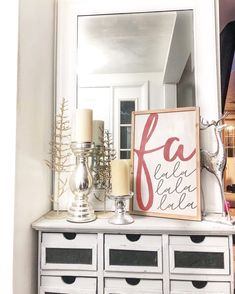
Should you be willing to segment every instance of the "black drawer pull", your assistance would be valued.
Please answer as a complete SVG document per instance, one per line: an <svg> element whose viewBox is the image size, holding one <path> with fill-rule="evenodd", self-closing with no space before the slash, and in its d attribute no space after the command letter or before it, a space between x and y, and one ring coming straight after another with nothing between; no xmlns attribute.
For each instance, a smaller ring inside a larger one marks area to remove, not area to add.
<svg viewBox="0 0 235 294"><path fill-rule="evenodd" d="M194 243L200 243L204 241L205 237L206 236L198 235L193 235L191 236L190 237L191 241Z"/></svg>
<svg viewBox="0 0 235 294"><path fill-rule="evenodd" d="M76 233L63 233L64 238L68 240L72 240L76 238Z"/></svg>
<svg viewBox="0 0 235 294"><path fill-rule="evenodd" d="M53 292L45 292L45 294L57 294L59 293ZM59 294L69 294L67 293L62 293L62 292Z"/></svg>
<svg viewBox="0 0 235 294"><path fill-rule="evenodd" d="M45 292L45 294L57 294L59 293L53 292ZM67 293L62 293L62 292L59 294L69 294Z"/></svg>
<svg viewBox="0 0 235 294"><path fill-rule="evenodd" d="M140 279L136 278L127 278L125 279L126 281L129 285L134 285L132 286L137 285L138 285L140 281Z"/></svg>
<svg viewBox="0 0 235 294"><path fill-rule="evenodd" d="M134 242L139 240L141 236L140 234L127 234L126 237L129 241Z"/></svg>
<svg viewBox="0 0 235 294"><path fill-rule="evenodd" d="M209 282L205 281L192 281L192 284L195 288L200 289L204 288L207 284Z"/></svg>
<svg viewBox="0 0 235 294"><path fill-rule="evenodd" d="M75 282L76 278L77 277L71 276L62 276L61 279L62 279L64 283L69 284L73 284Z"/></svg>

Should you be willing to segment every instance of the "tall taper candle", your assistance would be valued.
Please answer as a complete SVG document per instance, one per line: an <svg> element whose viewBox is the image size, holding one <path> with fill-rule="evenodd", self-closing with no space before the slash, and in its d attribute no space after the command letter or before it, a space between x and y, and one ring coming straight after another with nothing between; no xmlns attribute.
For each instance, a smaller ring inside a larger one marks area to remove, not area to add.
<svg viewBox="0 0 235 294"><path fill-rule="evenodd" d="M92 121L93 115L93 111L90 109L76 109L76 111L73 118L72 133L72 142L84 143L85 142L92 142L92 125L93 119Z"/></svg>
<svg viewBox="0 0 235 294"><path fill-rule="evenodd" d="M130 192L130 185L129 168L127 162L124 160L114 160L112 161L111 162L111 176L112 190L111 194L114 196L119 196L128 195Z"/></svg>
<svg viewBox="0 0 235 294"><path fill-rule="evenodd" d="M104 137L104 121L100 120L93 120L93 142L94 142L96 146L100 146L103 145L104 141L103 143Z"/></svg>

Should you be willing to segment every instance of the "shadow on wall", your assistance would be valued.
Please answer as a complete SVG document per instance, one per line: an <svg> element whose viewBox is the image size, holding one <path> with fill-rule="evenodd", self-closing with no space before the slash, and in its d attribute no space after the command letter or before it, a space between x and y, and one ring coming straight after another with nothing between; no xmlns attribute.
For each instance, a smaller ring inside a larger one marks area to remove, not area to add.
<svg viewBox="0 0 235 294"><path fill-rule="evenodd" d="M221 93L222 113L223 113L225 108L226 98L228 90L229 83L232 66L234 57L235 45L235 21L232 21L227 24L221 32L220 35L220 55L221 77Z"/></svg>
<svg viewBox="0 0 235 294"><path fill-rule="evenodd" d="M235 33L234 29L235 15L235 0L219 0L219 9L220 15L219 15L221 39L220 41L221 47L221 100L222 112L224 112L226 103L228 102L228 95L230 91L231 85L231 68L234 74L235 72L235 64L234 51ZM235 97L232 99L234 103L235 101ZM233 40L230 39L233 38Z"/></svg>

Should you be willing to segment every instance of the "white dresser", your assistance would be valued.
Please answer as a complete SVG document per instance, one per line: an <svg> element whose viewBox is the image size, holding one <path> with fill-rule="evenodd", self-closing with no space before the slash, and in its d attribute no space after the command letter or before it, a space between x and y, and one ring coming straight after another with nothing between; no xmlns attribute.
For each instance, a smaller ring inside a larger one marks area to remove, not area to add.
<svg viewBox="0 0 235 294"><path fill-rule="evenodd" d="M233 248L232 235L235 231L233 226L218 224L204 221L200 222L163 219L151 217L135 216L135 222L129 225L112 225L108 223L107 216L101 215L96 221L82 224L67 222L65 217L58 219L46 215L33 223L33 228L38 231L38 293L43 294L151 294L194 294L198 293L215 294L232 294L234 286L233 277Z"/></svg>

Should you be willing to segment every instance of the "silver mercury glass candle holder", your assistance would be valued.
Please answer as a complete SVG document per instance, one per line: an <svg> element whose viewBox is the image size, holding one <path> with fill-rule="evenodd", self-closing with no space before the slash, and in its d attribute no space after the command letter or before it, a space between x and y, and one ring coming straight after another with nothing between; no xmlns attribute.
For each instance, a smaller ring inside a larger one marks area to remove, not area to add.
<svg viewBox="0 0 235 294"><path fill-rule="evenodd" d="M114 216L109 219L108 222L112 224L118 225L122 225L129 224L134 222L134 220L129 214L126 210L126 201L132 198L133 196L133 192L129 193L131 194L126 195L116 196L112 195L108 195L108 196L110 199L115 201L115 212Z"/></svg>
<svg viewBox="0 0 235 294"><path fill-rule="evenodd" d="M67 221L79 223L88 222L95 220L96 216L93 209L88 201L88 195L92 187L92 177L88 166L87 159L92 152L93 144L89 143L82 143L72 142L71 147L74 154L77 158L77 162L76 167L70 178L70 183L69 181L70 188L72 192L75 196L75 198L68 210Z"/></svg>

